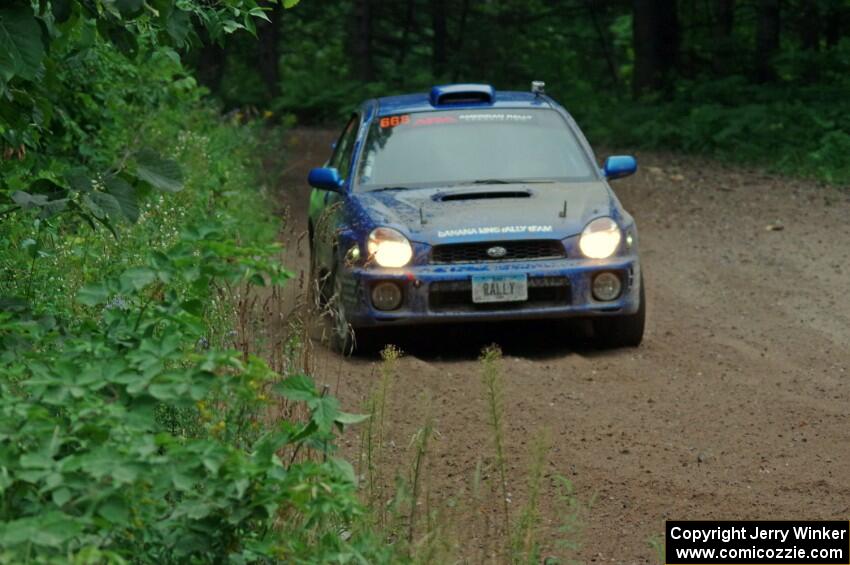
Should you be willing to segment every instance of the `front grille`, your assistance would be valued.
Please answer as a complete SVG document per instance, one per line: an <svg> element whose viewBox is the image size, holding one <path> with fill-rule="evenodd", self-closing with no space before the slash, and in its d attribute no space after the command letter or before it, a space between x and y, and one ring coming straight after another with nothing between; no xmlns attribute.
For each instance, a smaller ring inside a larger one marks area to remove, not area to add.
<svg viewBox="0 0 850 565"><path fill-rule="evenodd" d="M561 306L569 304L571 299L569 280L565 277L529 277L528 282L528 301L514 302L476 303L472 301L472 285L470 280L462 281L445 281L430 283L429 288L429 307L435 311L462 311L514 310L532 307Z"/></svg>
<svg viewBox="0 0 850 565"><path fill-rule="evenodd" d="M517 241L499 241L437 245L432 249L431 263L436 264L468 263L553 259L565 257L564 247L559 240L519 240ZM487 251L495 247L501 247L507 252L501 257L491 257Z"/></svg>

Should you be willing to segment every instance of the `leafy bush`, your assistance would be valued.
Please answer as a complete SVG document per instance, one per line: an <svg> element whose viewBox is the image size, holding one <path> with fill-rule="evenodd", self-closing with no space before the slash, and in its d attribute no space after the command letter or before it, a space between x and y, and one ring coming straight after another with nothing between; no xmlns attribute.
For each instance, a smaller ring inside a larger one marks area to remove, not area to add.
<svg viewBox="0 0 850 565"><path fill-rule="evenodd" d="M218 301L220 288L283 283L289 274L278 264L273 228L251 169L258 166L254 130L221 122L204 108L183 102L158 109L158 117L149 123L152 143L183 165L183 192L148 195L135 224L122 226L116 239L107 229L92 230L69 217L39 218L39 209L20 210L5 219L3 236L10 243L0 254L11 275L2 281L3 309L0 320L0 468L0 562L68 562L121 562L252 561L269 558L345 561L361 553L380 561L380 545L355 529L360 510L350 465L332 456L333 429L359 419L340 412L336 401L319 393L306 377L291 377L272 391L276 376L263 361L220 347L232 312ZM280 394L309 406L307 421L262 424ZM321 462L294 457L301 446L326 454ZM355 532L346 542L338 535L340 527Z"/></svg>
<svg viewBox="0 0 850 565"><path fill-rule="evenodd" d="M0 59L0 267L5 275L0 279L0 563L142 562L147 563L387 560L385 548L361 524L352 466L334 456L334 432L361 419L340 411L337 401L316 388L308 377L276 375L263 360L233 350L234 305L226 298L255 286L282 285L290 274L278 263L277 224L257 176L260 158L257 127L223 120L201 100L202 93L168 44L186 36L189 15L221 24L244 10L248 28L252 1L229 0L212 8L160 0L141 2L80 2L43 1L39 12L27 1L0 8L1 39L26 56Z"/></svg>
<svg viewBox="0 0 850 565"><path fill-rule="evenodd" d="M283 422L274 430L257 430L257 416L267 405L268 385L277 378L260 359L242 360L237 352L203 348L203 309L216 282L244 283L264 272L275 283L287 274L266 258L268 250L236 246L214 222L188 228L179 242L165 253L154 252L145 266L132 267L103 283L84 287L77 299L87 306L107 305L72 334L48 317L32 318L23 305L9 304L0 318L3 372L0 381L0 491L3 501L0 517L0 543L5 561L24 561L26 557L60 561L72 557L87 561L98 555L115 561L174 562L189 559L251 561L260 556L345 555L345 546L332 529L359 515L351 466L332 457L323 463L283 461L279 455L289 446L329 444L334 424L354 423L358 418L340 412L334 399L321 396L306 377L293 377L280 384L280 392L311 407L310 421L299 424ZM279 534L280 524L287 524L286 535ZM182 411L179 419L167 417Z"/></svg>
<svg viewBox="0 0 850 565"><path fill-rule="evenodd" d="M0 562L128 561L153 562L219 561L248 562L268 558L346 561L381 549L366 533L342 540L339 529L354 530L360 512L351 465L332 456L333 429L360 419L340 412L336 400L319 393L307 377L291 377L273 389L279 378L263 361L212 345L213 316L229 316L214 304L220 288L283 283L289 274L278 264L270 229L242 229L244 224L262 225L263 202L245 181L252 180L247 167L256 164L244 128L217 123L211 113L185 106L164 113L164 122L193 128L176 137L174 151L184 166L187 190L145 203L137 223L121 231L117 241L107 230L81 231L71 222L45 221L20 212L10 221L13 246L3 252L3 260L11 266L23 260L31 247L14 240L33 228L45 242L33 260L44 275L11 283L4 291L30 288L35 309L23 299L5 298L0 319L0 536ZM259 423L281 395L308 405L309 419L299 423L283 420L271 427ZM50 295L55 283L66 289L83 280L74 302ZM101 256L78 255L78 246L61 243L83 236ZM322 462L295 458L301 446L326 454ZM81 262L87 259L97 268L81 275Z"/></svg>

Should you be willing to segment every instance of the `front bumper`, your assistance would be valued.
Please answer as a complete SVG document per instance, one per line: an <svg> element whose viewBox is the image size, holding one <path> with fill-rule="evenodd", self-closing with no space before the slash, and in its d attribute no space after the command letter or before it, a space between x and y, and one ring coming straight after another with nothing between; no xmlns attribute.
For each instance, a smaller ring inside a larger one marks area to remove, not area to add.
<svg viewBox="0 0 850 565"><path fill-rule="evenodd" d="M564 259L538 261L449 265L421 265L398 269L363 268L343 269L337 276L342 276L342 297L349 322L355 327L404 325L429 323L603 316L635 313L639 308L640 266L637 254L600 260ZM526 274L529 282L529 301L482 304L473 304L471 297L471 278L475 275L496 275L500 274ZM402 305L396 310L382 311L373 307L371 297L371 286L384 281L394 281L401 287L403 295ZM591 289L592 277L602 271L615 272L620 276L623 288L619 297L612 301L602 302L594 299Z"/></svg>

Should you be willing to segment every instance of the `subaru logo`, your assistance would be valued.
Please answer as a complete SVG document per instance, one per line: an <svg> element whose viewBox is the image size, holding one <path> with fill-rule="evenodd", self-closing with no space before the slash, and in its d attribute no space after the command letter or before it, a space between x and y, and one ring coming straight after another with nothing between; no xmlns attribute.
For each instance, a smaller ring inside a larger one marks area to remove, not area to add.
<svg viewBox="0 0 850 565"><path fill-rule="evenodd" d="M487 255L490 257L495 259L505 257L507 254L507 249L501 246L495 246L487 249Z"/></svg>

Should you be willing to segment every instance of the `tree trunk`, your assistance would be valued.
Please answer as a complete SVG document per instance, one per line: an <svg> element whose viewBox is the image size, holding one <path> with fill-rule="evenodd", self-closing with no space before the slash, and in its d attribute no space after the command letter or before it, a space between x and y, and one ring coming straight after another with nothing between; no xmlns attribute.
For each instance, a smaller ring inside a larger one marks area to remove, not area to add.
<svg viewBox="0 0 850 565"><path fill-rule="evenodd" d="M619 76L614 59L612 46L599 21L595 6L596 0L586 0L586 6L596 33L599 44L604 56L613 85L618 87L619 83Z"/></svg>
<svg viewBox="0 0 850 565"><path fill-rule="evenodd" d="M827 48L831 48L835 46L847 32L847 24L850 24L848 16L848 10L836 2L827 10L827 19L824 31L824 34Z"/></svg>
<svg viewBox="0 0 850 565"><path fill-rule="evenodd" d="M707 0L707 5L710 7L713 19L712 26L713 31L712 35L713 42L711 46L711 57L708 63L714 74L724 76L737 67L737 62L740 57L740 50L733 37L735 17L735 0Z"/></svg>
<svg viewBox="0 0 850 565"><path fill-rule="evenodd" d="M820 44L820 15L817 2L804 2L800 11L799 34L802 47L809 50L819 50Z"/></svg>
<svg viewBox="0 0 850 565"><path fill-rule="evenodd" d="M355 24L351 29L353 34L351 38L356 77L361 80L367 82L373 81L375 77L372 53L372 11L371 0L356 0L354 10L354 18Z"/></svg>
<svg viewBox="0 0 850 565"><path fill-rule="evenodd" d="M432 67L434 76L440 78L445 72L447 61L447 28L445 0L431 0L430 4L431 10L433 34L432 57Z"/></svg>
<svg viewBox="0 0 850 565"><path fill-rule="evenodd" d="M725 40L731 36L734 24L735 6L734 0L715 0L714 4L716 8L715 31L715 37Z"/></svg>
<svg viewBox="0 0 850 565"><path fill-rule="evenodd" d="M780 33L780 0L760 0L757 19L755 64L755 79L760 82L769 82L776 79L776 74L772 64L773 59L779 49Z"/></svg>
<svg viewBox="0 0 850 565"><path fill-rule="evenodd" d="M407 0L406 7L405 22L401 39L401 48L400 48L396 58L396 68L402 69L410 46L410 36L415 24L415 0Z"/></svg>
<svg viewBox="0 0 850 565"><path fill-rule="evenodd" d="M258 20L257 26L258 70L265 84L268 95L273 99L280 95L279 49L280 45L280 31L283 8L281 4L275 3L273 9L266 14L270 21Z"/></svg>
<svg viewBox="0 0 850 565"><path fill-rule="evenodd" d="M669 85L671 73L675 70L679 51L679 26L676 2L665 0L633 0L633 41L635 56L633 83L633 90L635 97L648 92L662 90Z"/></svg>
<svg viewBox="0 0 850 565"><path fill-rule="evenodd" d="M466 36L466 31L470 8L470 0L463 0L459 25L455 39L453 43L453 49L455 53L461 53L463 49L464 43ZM452 82L458 82L461 71L461 67L458 63L458 58L456 57L452 66Z"/></svg>

